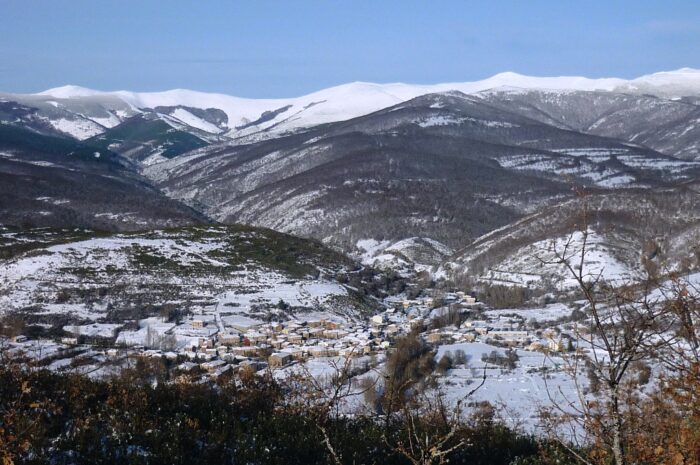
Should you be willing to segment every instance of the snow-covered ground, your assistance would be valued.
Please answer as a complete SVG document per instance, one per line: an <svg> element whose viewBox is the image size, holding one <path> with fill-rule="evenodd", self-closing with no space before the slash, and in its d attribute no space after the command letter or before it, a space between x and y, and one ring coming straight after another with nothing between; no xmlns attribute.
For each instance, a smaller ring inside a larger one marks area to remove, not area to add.
<svg viewBox="0 0 700 465"><path fill-rule="evenodd" d="M501 410L501 414L508 421L514 424L520 423L530 431L534 430L539 421L538 414L541 408L553 407L552 400L561 404L577 399L576 386L571 376L562 370L565 365L564 360L557 357L546 356L542 353L517 349L518 360L516 369L508 370L483 362L481 357L494 351L503 354L503 349L481 343L463 343L439 346L436 360L449 352L463 351L467 357L466 367L460 367L450 370L441 382L448 399L453 403L461 399L478 385L485 373L486 379L483 386L470 397L470 401L487 401ZM547 373L541 372L546 367Z"/></svg>
<svg viewBox="0 0 700 465"><path fill-rule="evenodd" d="M63 328L65 331L75 336L101 337L110 338L115 336L117 330L124 325L117 324L93 323L86 325L68 325Z"/></svg>
<svg viewBox="0 0 700 465"><path fill-rule="evenodd" d="M185 124L191 127L210 133L217 134L221 132L221 129L213 124L198 117L186 110L181 108L178 108L170 115Z"/></svg>
<svg viewBox="0 0 700 465"><path fill-rule="evenodd" d="M576 287L577 283L570 271L562 264L557 263L561 254L565 252L567 261L575 268L577 262L580 258L584 237L582 231L574 231L572 234L539 241L524 246L516 250L503 260L489 267L489 269L479 276L480 280L494 284L518 286L524 287L541 285L546 281L555 288L561 290L569 290ZM631 268L617 256L615 248L610 245L607 237L591 229L586 240L586 249L583 273L585 280L601 279L611 282L625 282L635 278L635 270Z"/></svg>
<svg viewBox="0 0 700 465"><path fill-rule="evenodd" d="M106 129L99 124L89 119L72 119L62 118L60 119L47 119L47 122L53 126L57 130L74 137L79 140L84 140L101 133Z"/></svg>
<svg viewBox="0 0 700 465"><path fill-rule="evenodd" d="M227 307L229 311L236 312L240 309L250 309L253 305L266 304L276 304L281 301L293 307L316 307L321 305L331 298L337 296L347 296L346 288L334 282L325 281L303 282L305 281L290 282L288 278L278 273L254 270L232 274L231 278L232 288L245 288L246 292L242 293L235 291L226 292L218 296L218 306Z"/></svg>
<svg viewBox="0 0 700 465"><path fill-rule="evenodd" d="M554 321L561 318L570 316L572 309L568 304L562 303L553 303L543 307L520 309L508 309L488 310L484 312L487 316L496 317L500 316L517 315L528 321L532 320L540 322Z"/></svg>
<svg viewBox="0 0 700 465"><path fill-rule="evenodd" d="M610 148L593 148L556 149L551 151L559 154L535 153L503 156L497 160L502 167L522 171L531 171L578 177L588 181L597 186L607 188L642 187L635 176L625 170L625 167L637 171L648 171L650 175L665 177L672 179L682 178L689 169L700 166L699 162L689 162L668 158L656 158L650 155L630 154L628 149ZM608 163L614 157L623 167L612 169Z"/></svg>
<svg viewBox="0 0 700 465"><path fill-rule="evenodd" d="M380 241L373 239L363 239L356 243L357 256L363 264L369 265L379 269L392 270L406 276L422 271L432 271L443 261L454 252L451 248L431 238L412 237L396 241Z"/></svg>
<svg viewBox="0 0 700 465"><path fill-rule="evenodd" d="M485 379L484 384L468 399L469 403L485 401L493 405L507 422L524 428L529 432L535 432L540 423L539 414L541 409L553 407L553 402L564 405L578 400L576 384L565 368L568 364L561 358L540 353L517 349L518 360L516 368L510 370L482 361L482 357L494 352L504 355L504 349L484 343L474 342L442 345L437 348L435 359L439 361L442 356L464 352L467 363L452 368L438 378L440 390L444 393L447 401L453 405L462 400ZM343 357L314 358L306 362L275 370L274 375L281 380L293 374L311 375L323 382L329 382L335 373L344 368L345 361ZM343 408L349 413L366 407L362 395L363 389L356 384L349 391L357 394L344 401ZM380 378L384 365L381 358L377 366L362 374L357 378ZM371 361L366 357L361 357L352 361L352 367L361 367ZM588 383L583 374L578 381L584 389Z"/></svg>
<svg viewBox="0 0 700 465"><path fill-rule="evenodd" d="M2 262L0 269L0 313L31 309L35 315L64 315L80 322L77 326L68 324L67 331L92 336L111 331L107 326L96 324L111 311L120 311L134 299L154 305L169 304L177 308L182 307L186 299L197 301L188 308L223 316L257 319L268 310L279 312L280 317L287 318L296 312L324 312L351 315L359 311L347 288L332 279L332 271L325 277L299 276L292 278L283 272L250 260L244 260L236 255L236 243L256 237L254 232L229 233L225 230L214 229L201 233L152 232L146 235L117 235L93 238L49 246ZM103 298L93 299L79 297L92 293L102 293Z"/></svg>

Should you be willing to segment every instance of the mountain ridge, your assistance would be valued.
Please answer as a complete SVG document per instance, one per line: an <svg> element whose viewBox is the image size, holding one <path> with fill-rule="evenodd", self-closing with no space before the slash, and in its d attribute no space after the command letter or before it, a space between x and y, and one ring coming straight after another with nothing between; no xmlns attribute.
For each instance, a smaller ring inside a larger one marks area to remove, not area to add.
<svg viewBox="0 0 700 465"><path fill-rule="evenodd" d="M460 250L482 235L571 198L573 189L584 187L595 196L622 190L641 200L642 193L697 180L700 175L700 71L688 68L628 80L570 77L534 78L507 71L482 81L424 86L354 82L292 99L250 99L182 90L158 93L102 92L70 85L31 95L0 94L0 127L21 128L79 143L88 153L108 154L152 188L152 212L164 211L166 195L185 221L212 221L260 226L322 241L347 252L411 272L435 267L447 254L439 249ZM65 216L66 200L82 206L77 197L68 197L68 184L58 192L47 182L26 201L35 211L34 224L51 225L53 215ZM47 163L62 165L65 161L10 147L5 156L8 173L19 163L39 176ZM377 243L369 255L360 245ZM121 218L132 210L108 212ZM677 90L684 97L666 97ZM649 89L657 89L660 96L649 95ZM91 216L85 226L97 226Z"/></svg>
<svg viewBox="0 0 700 465"><path fill-rule="evenodd" d="M264 99L246 98L218 93L211 93L182 89L174 89L161 92L101 91L73 85L58 87L34 94L0 94L0 99L14 97L19 100L48 102L58 108L64 103L60 100L88 101L107 98L117 99L134 112L149 108L183 106L204 109L217 108L225 112L228 118L228 136L234 138L248 135L255 132L272 130L276 133L295 130L324 123L342 121L365 115L426 94L453 91L471 94L493 89L504 88L553 90L596 91L631 93L654 93L656 88L660 97L675 98L686 96L700 96L700 71L690 68L682 68L674 71L667 71L646 75L630 80L618 78L602 78L594 79L578 76L536 77L510 72L499 73L483 80L426 85L398 83L381 84L358 81L322 89L299 97ZM260 122L251 126L250 122Z"/></svg>
<svg viewBox="0 0 700 465"><path fill-rule="evenodd" d="M700 69L683 67L675 70L661 71L644 75L631 79L613 77L593 78L582 76L532 76L510 71L501 72L484 79L474 81L452 82L429 84L419 84L400 82L378 83L366 81L353 81L326 88L296 97L260 98L239 97L219 92L204 92L181 88L177 88L160 91L139 92L123 90L109 91L103 91L77 85L66 85L48 89L37 93L19 94L20 95L39 95L60 98L83 97L103 94L143 96L154 96L161 94L193 93L237 98L243 100L278 101L309 96L333 89L340 89L356 87L379 87L395 91L404 88L420 88L427 93L442 92L438 88L450 87L448 90L458 90L462 87L480 87L484 90L496 87L504 87L509 86L519 88L546 89L552 89L556 88L578 90L614 90L618 85L648 82L663 82L663 78L671 78L665 83L671 83L675 80L685 80L692 76L700 84ZM520 87L514 83L519 81Z"/></svg>

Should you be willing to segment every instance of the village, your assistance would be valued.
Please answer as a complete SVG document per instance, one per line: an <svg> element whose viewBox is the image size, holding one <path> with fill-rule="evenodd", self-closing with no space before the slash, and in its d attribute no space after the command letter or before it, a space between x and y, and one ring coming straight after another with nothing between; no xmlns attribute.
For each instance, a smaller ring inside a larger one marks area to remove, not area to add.
<svg viewBox="0 0 700 465"><path fill-rule="evenodd" d="M427 344L436 348L444 345L478 343L504 348L517 348L533 352L555 353L574 350L572 340L556 324L549 327L515 313L490 310L473 296L461 291L441 293L439 297L428 291L416 298L392 297L385 299L383 312L373 315L364 321L349 320L328 312L300 313L290 320L278 322L264 322L237 314L228 314L204 309L179 321L169 321L161 317L152 317L127 325L94 323L85 325L66 326L64 330L69 335L53 341L33 340L22 334L4 342L9 351L25 354L35 364L59 371L72 370L98 376L116 372L120 366L127 366L138 358L165 360L175 373L204 380L235 374L242 369L251 370L279 369L312 359L375 357L381 359L397 340L412 331L418 332Z"/></svg>

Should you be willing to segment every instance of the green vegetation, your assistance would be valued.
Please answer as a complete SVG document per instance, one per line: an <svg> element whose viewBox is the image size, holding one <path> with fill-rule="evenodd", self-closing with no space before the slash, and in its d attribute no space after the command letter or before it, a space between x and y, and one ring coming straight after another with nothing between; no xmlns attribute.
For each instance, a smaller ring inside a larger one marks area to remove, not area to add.
<svg viewBox="0 0 700 465"><path fill-rule="evenodd" d="M183 153L208 145L208 143L190 133L175 129L165 122L159 119L147 119L139 115L113 128L109 129L102 134L89 139L89 144L106 149L113 144L120 147L116 150L123 152L142 145L150 150L162 149L161 155L167 158L172 158Z"/></svg>
<svg viewBox="0 0 700 465"><path fill-rule="evenodd" d="M79 375L58 375L45 371L24 371L4 364L0 369L0 456L6 464L228 464L410 464L393 446L406 432L407 424L400 422L381 423L367 416L327 418L323 424L340 462L334 460L327 447L316 417L305 410L291 407L286 400L286 388L269 378L246 373L238 380L221 380L215 384L168 383L162 378L163 368L156 362L141 361L134 369L111 381L95 381ZM461 424L453 440L466 442L447 456L450 463L505 465L513 463L549 463L541 459L541 454L553 447L508 429L482 412ZM418 419L411 427L423 428L433 424Z"/></svg>
<svg viewBox="0 0 700 465"><path fill-rule="evenodd" d="M179 262L159 254L157 250L151 247L147 247L136 244L133 244L130 249L129 258L132 264L138 269L149 268L157 268L165 270L180 271L184 268Z"/></svg>
<svg viewBox="0 0 700 465"><path fill-rule="evenodd" d="M368 313L377 309L376 297L400 290L405 281L397 275L360 267L355 261L317 241L304 239L266 229L237 225L226 226L202 226L117 234L75 229L67 230L42 229L26 230L3 228L0 232L0 259L10 259L32 255L54 254L63 277L57 285L56 296L49 291L45 298L53 303L90 304L97 302L81 288L86 287L100 289L99 301L110 303L109 320L118 320L121 316L134 315L143 318L158 312L162 302L180 302L186 312L197 297L192 283L203 286L200 298L226 290L224 283L231 282L232 273L246 271L274 272L291 281L317 279L337 281L348 286L348 296L338 296L331 305L337 312ZM85 247L76 245L72 251L71 244L95 238L116 239L116 243L94 244ZM49 247L64 244L63 250L50 252ZM47 282L45 289L52 289L55 283Z"/></svg>
<svg viewBox="0 0 700 465"><path fill-rule="evenodd" d="M79 142L74 139L45 135L17 126L0 123L0 148L8 147L14 150L31 153L36 152L44 154L62 156L70 156L72 160L77 160L95 163L102 163L109 162L118 163L118 155L104 147L85 142ZM94 151L100 151L100 158L94 158Z"/></svg>
<svg viewBox="0 0 700 465"><path fill-rule="evenodd" d="M90 230L77 228L65 229L42 228L32 229L24 229L7 226L0 226L0 259L10 259L14 257L32 252L39 254L46 253L43 249L56 245L90 239L93 238L105 237L112 234L104 231Z"/></svg>

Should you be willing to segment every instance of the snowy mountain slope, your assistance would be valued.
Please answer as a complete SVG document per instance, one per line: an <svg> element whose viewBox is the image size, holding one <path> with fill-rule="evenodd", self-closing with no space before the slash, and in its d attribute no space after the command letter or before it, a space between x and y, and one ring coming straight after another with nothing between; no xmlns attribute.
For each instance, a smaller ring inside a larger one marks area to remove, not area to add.
<svg viewBox="0 0 700 465"><path fill-rule="evenodd" d="M193 210L167 197L149 185L146 179L135 173L123 159L112 151L99 149L71 139L40 135L28 129L0 124L0 224L17 226L88 227L111 230L126 230L194 224L209 221Z"/></svg>
<svg viewBox="0 0 700 465"><path fill-rule="evenodd" d="M352 251L361 239L393 244L413 238L438 241L452 248L464 247L474 239L529 214L571 198L573 186L585 187L595 194L620 189L661 189L699 179L700 95L693 86L700 73L686 69L634 79L534 78L506 72L480 82L426 85L356 83L342 85L297 98L258 100L180 90L156 93L104 92L69 86L33 95L0 94L0 119L5 125L46 135L83 139L92 152L116 154L121 174L127 173L154 198L163 193L208 217L227 223L247 223L319 239ZM20 224L22 216L31 216L34 224L45 224L56 215L65 219L56 225L99 225L84 221L87 215L114 224L143 222L143 215L121 208L57 215L69 204L61 194L74 182L81 197L91 197L73 171L63 170L59 190L50 190L45 176L41 189L16 184L30 178L14 177L9 185L33 194L22 202L29 214L10 210L12 224ZM53 158L31 160L49 174L48 163L61 165ZM656 86L664 97L643 94ZM9 154L4 157L16 167L18 157ZM671 99L672 90L691 96ZM404 261L401 251L389 254Z"/></svg>
<svg viewBox="0 0 700 465"><path fill-rule="evenodd" d="M395 241L412 237L428 237L453 247L464 247L470 240L540 208L571 195L571 184L607 189L661 186L693 178L700 172L699 164L687 162L614 139L590 135L550 125L498 107L478 97L453 92L427 95L352 120L319 126L301 133L243 145L217 144L145 168L143 173L168 195L201 209L221 221L258 225L333 242L351 251L360 240Z"/></svg>
<svg viewBox="0 0 700 465"><path fill-rule="evenodd" d="M453 253L453 249L435 240L428 238L412 237L395 242L389 241L378 241L374 239L359 240L356 245L356 254L363 263L378 269L395 271L405 276L411 276L421 271L433 271Z"/></svg>
<svg viewBox="0 0 700 465"><path fill-rule="evenodd" d="M575 231L569 234L534 242L512 252L508 258L494 265L479 275L479 280L492 284L536 288L555 289L559 291L577 288L577 282L566 267L562 264L553 263L566 247L567 249L568 262L575 267L579 261L584 242L582 231ZM624 251L616 250L615 244L609 237L589 228L585 244L587 252L583 268L585 279L589 280L600 279L615 283L627 283L639 277L634 274L634 267L616 257Z"/></svg>
<svg viewBox="0 0 700 465"><path fill-rule="evenodd" d="M488 100L455 92L422 96L398 105L336 126L342 131L358 130L370 133L383 132L409 124L416 124L431 134L464 137L494 144L522 147L539 151L535 156L528 150L511 158L495 158L505 167L566 176L603 187L627 187L649 183L654 184L654 178L673 181L695 177L700 167L697 163L683 161L648 149L635 143L626 143L625 138L611 137L588 137L578 130L539 120L511 109L508 105L494 105ZM418 111L422 114L411 114Z"/></svg>
<svg viewBox="0 0 700 465"><path fill-rule="evenodd" d="M92 101L102 99L117 100L132 110L162 107L186 107L203 109L214 108L223 111L227 116L228 135L233 138L258 133L280 134L325 123L346 120L367 114L426 94L456 90L468 94L501 87L533 89L600 91L659 95L665 97L676 97L700 95L700 71L689 69L682 69L677 71L658 73L629 80L613 78L593 79L578 77L532 77L510 72L502 73L480 81L429 85L415 85L399 83L379 84L355 82L326 89L296 98L276 99L251 99L179 89L162 92L139 93L126 91L102 92L75 86L66 86L47 90L29 97L25 96L14 98L54 101L60 106L66 101Z"/></svg>
<svg viewBox="0 0 700 465"><path fill-rule="evenodd" d="M413 85L400 83L380 84L357 82L341 85L292 99L248 99L219 94L212 94L181 89L151 93L139 93L123 91L103 92L72 86L68 86L47 90L37 95L68 99L79 97L93 97L105 95L118 98L137 108L154 108L160 106L187 106L199 108L218 108L224 111L230 120L229 128L234 130L261 118L265 112L274 112L283 108L287 108L258 128L265 129L282 122L287 129L345 120L370 113L425 94L454 90L470 93L501 86L565 89L572 88L612 90L616 85L621 85L623 81L614 79L593 80L579 77L539 78L524 76L514 73L501 73L485 80L473 82L430 85Z"/></svg>
<svg viewBox="0 0 700 465"><path fill-rule="evenodd" d="M97 135L87 140L86 143L94 146L99 149L115 151L137 165L143 164L147 165L159 161L175 157L186 152L209 145L212 141L211 136L184 126L161 115L145 113L128 118L124 122Z"/></svg>
<svg viewBox="0 0 700 465"><path fill-rule="evenodd" d="M80 95L68 98L62 98L38 94L34 95L24 95L0 94L0 121L6 124L13 124L32 128L47 135L64 135L83 140L102 134L137 116L143 116L150 119L160 119L174 129L190 132L205 139L209 138L214 141L219 141L218 136L226 130L226 115L220 110L209 108L204 109L181 106L166 106L139 109L117 96L95 92L90 95Z"/></svg>
<svg viewBox="0 0 700 465"><path fill-rule="evenodd" d="M359 268L355 262L316 243L266 230L235 226L189 228L114 235L99 234L89 231L20 231L0 229L0 305L2 312L23 313L28 320L54 324L82 324L90 322L123 323L127 320L152 316L172 308L180 312L216 309L222 315L257 319L288 319L291 315L320 310L355 317L374 308L374 299L362 294L363 280L351 280L347 288L335 279L336 274L350 275ZM278 306L281 299L289 306Z"/></svg>
<svg viewBox="0 0 700 465"><path fill-rule="evenodd" d="M135 115L138 111L122 100L116 97L108 95L101 95L69 98L65 99L37 94L33 95L5 94L0 92L0 111L1 119L6 123L10 123L35 126L35 129L41 129L41 125L50 126L57 132L69 135L81 140L102 132L107 128L114 127L127 117Z"/></svg>
<svg viewBox="0 0 700 465"><path fill-rule="evenodd" d="M477 151L510 151L464 139L460 145L457 140L428 134L429 129L422 129L410 123L402 137L396 137L396 125L381 132L382 122L367 122L368 130L360 127L366 122L361 118L352 125L327 127L305 133L245 146L215 146L147 168L144 173L172 196L204 207L222 220L262 225L298 234L311 235L320 239L345 237L349 246L369 237L367 227L380 240L384 234L388 238L399 239L415 236L427 236L450 244L471 233L470 227L462 222L477 219L483 225L514 218L514 213L479 199L474 194L500 190L488 180L510 175ZM522 193L524 199L533 186L525 173L507 183L508 188ZM537 196L539 191L564 189L542 182L532 195ZM474 177L480 170L485 176ZM372 218L385 218L383 223ZM441 237L434 236L439 228ZM492 210L488 218L485 210Z"/></svg>
<svg viewBox="0 0 700 465"><path fill-rule="evenodd" d="M615 85L611 90L618 92L637 94L647 94L667 98L677 98L685 96L698 96L700 93L700 70L689 68L682 68L674 71L659 72L644 76ZM590 89L578 89L581 90L592 90Z"/></svg>
<svg viewBox="0 0 700 465"><path fill-rule="evenodd" d="M525 91L496 90L482 92L478 95L493 105L556 126L582 132L625 140L631 143L648 147L668 155L689 160L700 159L700 107L694 99L677 99L671 100L645 95L635 95L605 92L585 92L577 91L557 92L537 90Z"/></svg>
<svg viewBox="0 0 700 465"><path fill-rule="evenodd" d="M455 254L443 269L454 277L471 276L485 283L538 288L548 290L572 288L574 284L561 266L542 264L553 260L555 251L561 253L567 241L572 240L569 256L580 250L582 239L580 230L584 201L588 212L590 254L587 258L586 267L590 273L601 273L607 280L626 280L640 276L643 258L652 261L661 272L692 270L700 267L700 251L697 245L700 240L700 196L694 184L670 189L620 191L574 199L526 217L505 227L486 234Z"/></svg>
<svg viewBox="0 0 700 465"><path fill-rule="evenodd" d="M281 99L251 99L179 89L163 92L138 93L125 91L105 92L74 86L65 86L30 95L0 94L0 121L31 128L47 135L66 135L80 140L93 139L111 140L114 144L111 149L131 159L150 165L207 144L215 144L230 140L232 145L249 144L329 123L349 120L401 104L430 93L460 92L480 97L509 111L519 112L530 118L567 129L615 138L646 146L665 154L693 160L700 154L698 107L688 99L700 95L700 72L683 68L677 71L653 74L628 81L617 79L590 79L579 77L533 77L510 73L502 73L481 81L430 85L352 83L321 90L301 97ZM141 142L113 140L110 129L120 132L122 125L133 125L132 119L138 116L147 121L157 119L168 125L156 139ZM525 109L519 100L534 92L547 93L547 103L564 107L551 113L541 105L534 105L535 109ZM662 96L687 96L684 102L631 94L652 94L657 86ZM448 123L439 117L416 123L426 127ZM178 132L175 149L163 143L174 130ZM565 103L579 92L587 94L572 103ZM626 183L630 178L613 178L612 183ZM610 101L605 105L596 105L595 99ZM592 104L597 110L587 110ZM591 120L590 112L598 116ZM635 98L645 100L638 104Z"/></svg>

